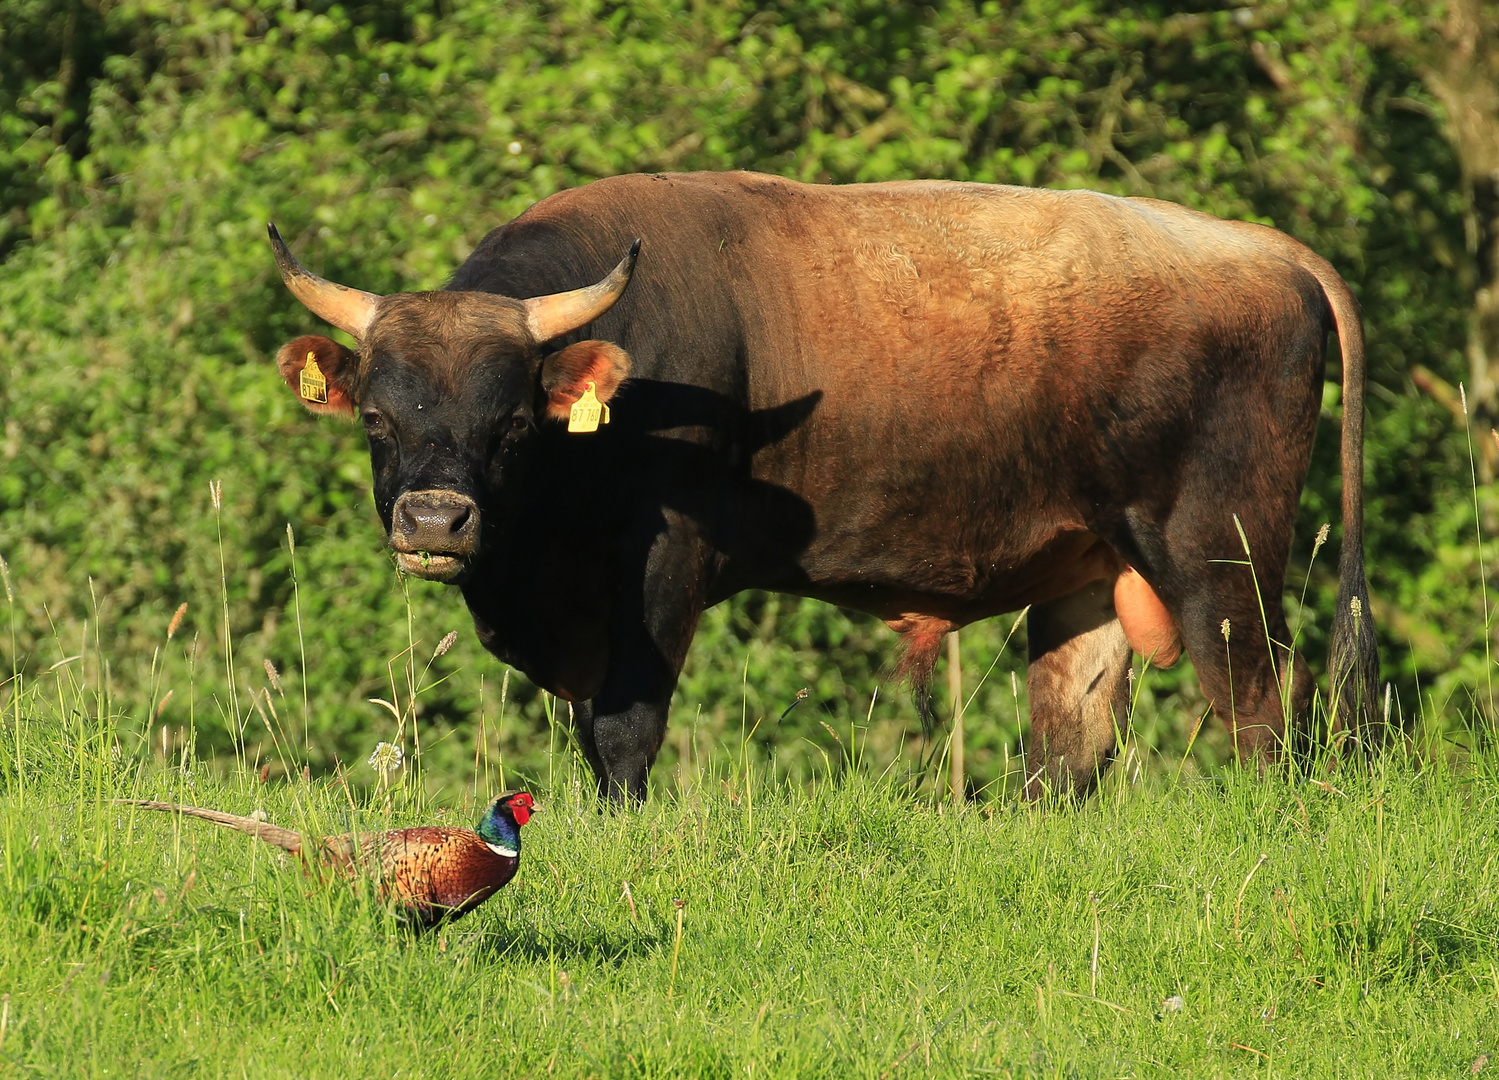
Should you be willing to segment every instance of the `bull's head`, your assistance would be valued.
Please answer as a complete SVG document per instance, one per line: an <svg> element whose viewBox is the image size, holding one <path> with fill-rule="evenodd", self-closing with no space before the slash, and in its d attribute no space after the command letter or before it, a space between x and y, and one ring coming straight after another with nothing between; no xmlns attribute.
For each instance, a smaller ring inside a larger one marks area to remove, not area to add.
<svg viewBox="0 0 1499 1080"><path fill-rule="evenodd" d="M628 284L640 246L639 240L610 274L593 286L523 301L485 293L449 291L379 295L354 290L312 275L296 261L272 224L268 230L281 276L295 297L314 314L351 335L358 343L357 353L322 335L301 337L280 348L276 361L284 380L312 412L361 417L369 440L376 504L403 571L439 581L456 581L479 553L482 540L481 506L539 423L565 418L591 382L598 401L607 402L630 372L627 353L607 341L585 341L548 353L546 344L585 325L609 310Z"/></svg>

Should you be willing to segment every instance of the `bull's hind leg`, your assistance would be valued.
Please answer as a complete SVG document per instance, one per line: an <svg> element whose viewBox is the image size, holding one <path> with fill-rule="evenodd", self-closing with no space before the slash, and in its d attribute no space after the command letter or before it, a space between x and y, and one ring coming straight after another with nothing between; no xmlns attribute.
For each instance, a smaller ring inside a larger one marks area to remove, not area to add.
<svg viewBox="0 0 1499 1080"><path fill-rule="evenodd" d="M1096 582L1068 596L1032 608L1028 617L1029 657L1028 688L1030 700L1031 727L1027 745L1025 796L1036 799L1047 790L1081 796L1091 791L1112 760L1127 727L1128 681L1131 653L1113 604L1113 582Z"/></svg>
<svg viewBox="0 0 1499 1080"><path fill-rule="evenodd" d="M1226 550L1220 561L1207 561L1206 572L1199 574L1179 609L1182 637L1204 694L1217 716L1227 725L1239 761L1263 765L1275 759L1287 745L1288 720L1294 734L1304 730L1311 683L1304 661L1290 649L1291 637L1280 599L1285 560L1266 557L1263 567L1257 554L1255 560L1261 592L1257 589L1240 547L1240 560L1230 561Z"/></svg>

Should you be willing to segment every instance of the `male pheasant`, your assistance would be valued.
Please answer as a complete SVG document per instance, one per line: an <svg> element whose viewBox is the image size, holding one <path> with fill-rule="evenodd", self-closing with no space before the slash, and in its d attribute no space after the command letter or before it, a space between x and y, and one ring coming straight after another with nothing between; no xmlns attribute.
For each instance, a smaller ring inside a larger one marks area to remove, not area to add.
<svg viewBox="0 0 1499 1080"><path fill-rule="evenodd" d="M521 847L519 830L539 808L529 793L519 792L501 796L491 804L475 830L437 826L422 826L388 831L339 835L316 840L309 854L299 833L250 818L202 808L157 801L120 799L115 802L205 819L246 833L281 848L298 857L350 873L368 872L377 880L380 898L395 902L410 920L424 929L463 916L509 882L517 871Z"/></svg>

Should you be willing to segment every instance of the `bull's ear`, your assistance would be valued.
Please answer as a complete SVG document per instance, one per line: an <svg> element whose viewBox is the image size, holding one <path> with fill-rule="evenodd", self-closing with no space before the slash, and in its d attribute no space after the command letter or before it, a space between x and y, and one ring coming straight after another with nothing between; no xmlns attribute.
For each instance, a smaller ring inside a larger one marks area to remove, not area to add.
<svg viewBox="0 0 1499 1080"><path fill-rule="evenodd" d="M301 402L312 412L325 415L343 415L351 418L355 415L354 388L358 363L357 353L328 338L316 335L306 335L293 340L282 347L277 354L277 365L282 377Z"/></svg>
<svg viewBox="0 0 1499 1080"><path fill-rule="evenodd" d="M583 395L589 383L594 383L596 399L607 403L630 373L631 362L627 353L617 345L599 340L590 340L577 343L549 355L543 361L541 371L542 386L547 394L546 416L555 419L567 420L572 406Z"/></svg>

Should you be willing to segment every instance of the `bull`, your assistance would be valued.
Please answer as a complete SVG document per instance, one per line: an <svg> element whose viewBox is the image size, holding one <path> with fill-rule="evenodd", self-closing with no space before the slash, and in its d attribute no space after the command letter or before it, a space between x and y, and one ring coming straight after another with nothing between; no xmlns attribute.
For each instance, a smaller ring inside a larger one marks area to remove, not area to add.
<svg viewBox="0 0 1499 1080"><path fill-rule="evenodd" d="M1146 199L944 181L815 187L755 173L619 176L553 195L485 237L443 290L375 296L309 274L269 227L282 280L309 312L354 337L357 351L322 336L301 336L278 351L279 373L311 410L361 419L368 437L376 507L401 570L460 587L484 647L572 705L577 739L606 799L640 800L664 736L670 699L701 612L744 589L780 590L875 614L903 636L905 670L924 686L944 635L966 623L1028 606L1029 794L1090 791L1113 756L1126 715L1132 651L1167 666L1184 648L1242 760L1269 762L1306 723L1312 682L1294 656L1281 600L1292 529L1317 427L1327 337L1337 331L1343 370L1341 558L1330 664L1336 722L1376 742L1377 660L1362 547L1363 337L1355 298L1328 262L1280 232Z"/></svg>

